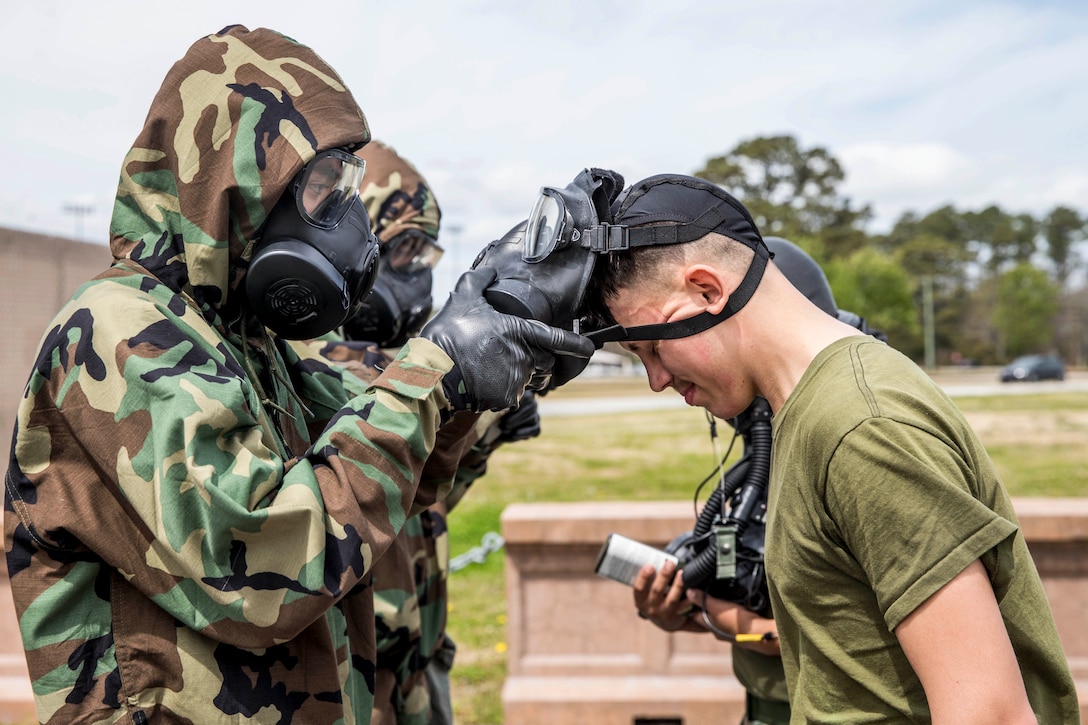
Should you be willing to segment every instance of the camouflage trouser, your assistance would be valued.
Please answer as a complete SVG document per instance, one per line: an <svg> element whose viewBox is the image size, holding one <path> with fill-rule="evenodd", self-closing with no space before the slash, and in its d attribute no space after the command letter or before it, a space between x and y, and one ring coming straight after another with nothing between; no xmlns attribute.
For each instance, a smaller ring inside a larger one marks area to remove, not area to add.
<svg viewBox="0 0 1088 725"><path fill-rule="evenodd" d="M760 698L746 692L746 713L740 725L788 725L790 720L790 707L788 702Z"/></svg>
<svg viewBox="0 0 1088 725"><path fill-rule="evenodd" d="M450 683L450 672L453 665L456 648L455 643L447 634L429 662L425 672L430 693L431 717L429 725L453 725L453 716Z"/></svg>

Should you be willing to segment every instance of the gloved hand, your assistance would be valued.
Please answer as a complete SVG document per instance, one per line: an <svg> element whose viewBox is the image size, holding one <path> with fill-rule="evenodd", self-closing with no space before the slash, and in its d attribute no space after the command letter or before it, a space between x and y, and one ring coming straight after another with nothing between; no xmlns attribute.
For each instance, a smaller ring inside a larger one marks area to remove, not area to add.
<svg viewBox="0 0 1088 725"><path fill-rule="evenodd" d="M539 321L566 329L572 327L578 306L592 266L586 264L586 252L576 247L552 253L545 264L527 264L522 258L527 224L527 219L516 225L501 238L490 243L476 258L473 267L488 266L496 269L498 279L484 292L488 302L501 312ZM527 387L544 394L568 382L582 372L589 363L589 359L564 355L556 358L554 367L533 379Z"/></svg>
<svg viewBox="0 0 1088 725"><path fill-rule="evenodd" d="M539 411L535 394L531 391L526 391L516 409L508 411L497 423L500 431L498 442L514 442L538 436L541 431Z"/></svg>
<svg viewBox="0 0 1088 725"><path fill-rule="evenodd" d="M488 410L499 411L516 406L531 380L549 376L557 354L589 359L595 347L590 340L573 332L548 326L541 322L499 313L484 299L484 291L496 278L496 271L489 267L478 267L462 275L445 305L422 329L420 336L433 342L446 352L454 362L454 369L443 378L443 387L454 409Z"/></svg>

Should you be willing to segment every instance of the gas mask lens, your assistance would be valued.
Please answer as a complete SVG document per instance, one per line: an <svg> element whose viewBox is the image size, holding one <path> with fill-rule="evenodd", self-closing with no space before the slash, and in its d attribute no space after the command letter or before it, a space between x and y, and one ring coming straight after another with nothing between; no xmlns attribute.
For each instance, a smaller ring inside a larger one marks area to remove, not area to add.
<svg viewBox="0 0 1088 725"><path fill-rule="evenodd" d="M301 216L309 223L321 229L334 229L343 219L358 193L365 169L365 161L342 149L333 149L318 153L303 169L296 191L296 201Z"/></svg>
<svg viewBox="0 0 1088 725"><path fill-rule="evenodd" d="M544 259L556 248L563 233L568 216L563 200L555 189L543 187L528 219L523 256L525 262L538 262Z"/></svg>
<svg viewBox="0 0 1088 725"><path fill-rule="evenodd" d="M418 231L409 231L396 236L382 247L381 253L382 257L392 270L401 274L412 274L427 269L433 269L441 258L444 250L433 239Z"/></svg>

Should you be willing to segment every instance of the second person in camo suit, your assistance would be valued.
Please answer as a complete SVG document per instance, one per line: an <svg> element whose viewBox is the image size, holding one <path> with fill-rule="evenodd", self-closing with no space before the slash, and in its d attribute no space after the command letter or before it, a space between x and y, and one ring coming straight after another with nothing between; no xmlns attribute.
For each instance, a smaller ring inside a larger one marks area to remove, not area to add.
<svg viewBox="0 0 1088 725"><path fill-rule="evenodd" d="M450 495L409 520L385 554L375 564L373 572L378 648L373 723L377 725L439 725L453 722L448 676L456 647L446 632L450 554L447 515L477 478L485 474L489 457L501 444L539 435L539 417L533 392L526 392L516 410L482 414L469 439L460 444L458 461ZM308 345L325 358L345 365L363 382L374 378L400 347L418 333L432 309L432 270L443 252L438 243L441 212L432 188L416 167L385 142L373 140L356 154L366 161L366 172L360 192L382 252L376 284L359 313L344 323L340 333Z"/></svg>

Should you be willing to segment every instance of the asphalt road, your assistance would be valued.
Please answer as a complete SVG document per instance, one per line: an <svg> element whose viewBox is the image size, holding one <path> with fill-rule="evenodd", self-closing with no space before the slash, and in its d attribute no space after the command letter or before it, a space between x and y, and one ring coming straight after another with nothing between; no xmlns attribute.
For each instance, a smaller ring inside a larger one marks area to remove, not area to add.
<svg viewBox="0 0 1088 725"><path fill-rule="evenodd" d="M931 377L952 397L970 397L1004 395L1056 393L1088 393L1088 370L1069 370L1065 381L1045 381L1029 383L999 383L997 368L977 368L972 369L955 369L935 371ZM568 397L555 395L538 398L538 406L541 417L597 415L684 408L686 404L680 395L671 390L654 394L647 385L642 392L596 396ZM592 381L579 380L575 383L586 389L593 385Z"/></svg>

